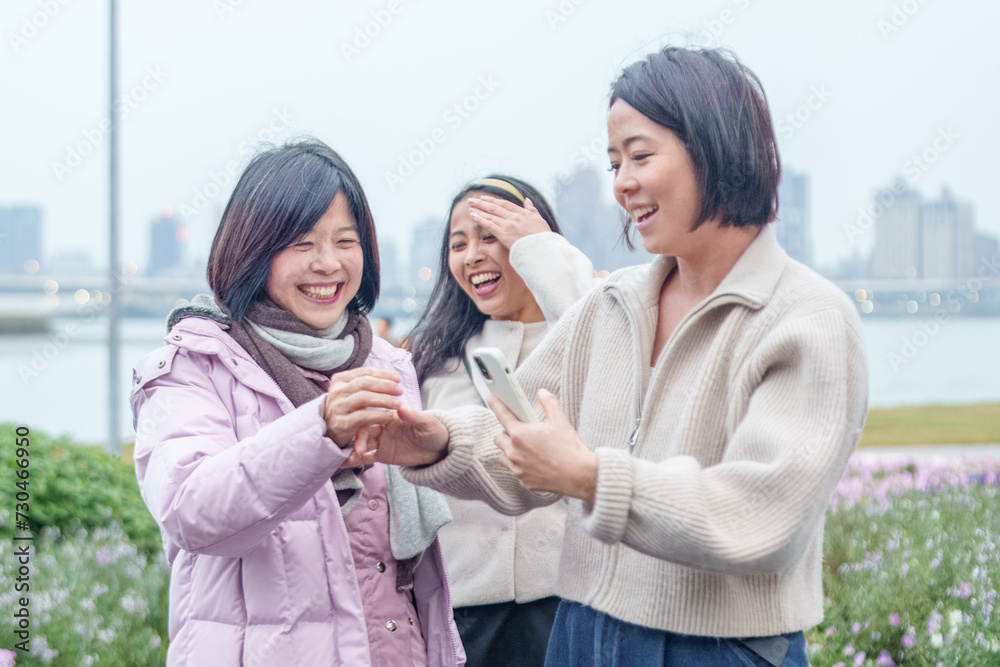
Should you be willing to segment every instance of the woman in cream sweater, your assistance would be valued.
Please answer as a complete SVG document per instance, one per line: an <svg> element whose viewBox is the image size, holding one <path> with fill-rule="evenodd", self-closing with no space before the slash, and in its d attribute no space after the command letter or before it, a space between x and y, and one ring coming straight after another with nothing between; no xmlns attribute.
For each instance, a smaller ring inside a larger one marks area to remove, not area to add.
<svg viewBox="0 0 1000 667"><path fill-rule="evenodd" d="M412 332L410 343L425 408L442 410L471 405L484 406L485 390L476 387L465 362L472 350L484 346L500 348L513 368L519 366L539 344L551 324L595 283L591 262L561 236L553 213L544 198L531 185L509 176L493 175L466 185L452 201L441 248L438 278L427 309ZM516 517L504 515L478 501L448 499L454 520L439 532L455 608L456 621L471 665L542 665L558 600L554 588L567 506L562 501Z"/></svg>
<svg viewBox="0 0 1000 667"><path fill-rule="evenodd" d="M561 598L548 649L546 665L808 665L803 632L823 619L822 563L823 527L828 498L859 438L866 414L868 385L861 327L854 305L839 289L785 254L769 224L776 217L780 165L769 108L757 76L724 50L667 47L626 68L613 85L608 116L609 154L616 197L655 260L617 272L568 311L516 374L528 395L538 397L543 423L523 425L492 399L493 412L470 408L430 414L404 410L370 442L380 460L403 464L406 478L460 498L481 498L507 514L570 498L556 590Z"/></svg>

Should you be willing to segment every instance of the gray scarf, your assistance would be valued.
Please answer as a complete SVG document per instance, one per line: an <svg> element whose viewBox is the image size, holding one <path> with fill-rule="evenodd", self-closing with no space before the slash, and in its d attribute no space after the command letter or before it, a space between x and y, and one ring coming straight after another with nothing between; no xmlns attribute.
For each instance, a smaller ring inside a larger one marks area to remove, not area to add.
<svg viewBox="0 0 1000 667"><path fill-rule="evenodd" d="M366 317L346 310L334 325L325 329L313 329L267 298L252 307L247 317L249 327L233 322L211 295L195 296L189 305L173 309L168 318L168 331L183 317L206 317L228 327L228 332L275 381L296 408L322 394L321 386L305 378L296 365L328 375L363 365L371 349L371 327ZM412 587L413 571L422 554L432 543L439 529L451 520L451 514L443 495L432 490L412 485L403 478L397 466L385 464L390 523L390 544L393 555L397 560L397 588L404 589ZM352 509L361 495L364 468L340 469L333 475L332 482L345 515Z"/></svg>

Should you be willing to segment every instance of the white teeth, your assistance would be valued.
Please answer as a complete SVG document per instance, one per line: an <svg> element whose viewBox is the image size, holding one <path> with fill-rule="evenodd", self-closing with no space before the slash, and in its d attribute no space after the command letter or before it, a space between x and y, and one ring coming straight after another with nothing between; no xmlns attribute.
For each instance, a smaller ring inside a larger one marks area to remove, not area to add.
<svg viewBox="0 0 1000 667"><path fill-rule="evenodd" d="M652 212L658 209L656 206L646 206L638 208L632 210L631 214L634 221L638 221L639 218Z"/></svg>
<svg viewBox="0 0 1000 667"><path fill-rule="evenodd" d="M315 299L324 300L331 299L337 294L339 286L326 287L322 288L308 287L303 286L299 289L308 296Z"/></svg>
<svg viewBox="0 0 1000 667"><path fill-rule="evenodd" d="M470 281L474 285L478 286L484 282L500 278L500 273L496 272L490 272L488 273L482 273L474 275L470 277Z"/></svg>

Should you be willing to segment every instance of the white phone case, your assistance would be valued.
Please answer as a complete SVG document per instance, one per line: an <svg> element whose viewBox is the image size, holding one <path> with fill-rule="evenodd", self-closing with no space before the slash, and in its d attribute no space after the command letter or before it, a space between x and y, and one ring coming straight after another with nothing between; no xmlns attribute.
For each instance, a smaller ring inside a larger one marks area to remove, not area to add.
<svg viewBox="0 0 1000 667"><path fill-rule="evenodd" d="M503 353L500 349L491 347L484 347L472 350L472 368L493 395L497 396L520 421L528 423L534 423L538 421L527 398L512 372Z"/></svg>

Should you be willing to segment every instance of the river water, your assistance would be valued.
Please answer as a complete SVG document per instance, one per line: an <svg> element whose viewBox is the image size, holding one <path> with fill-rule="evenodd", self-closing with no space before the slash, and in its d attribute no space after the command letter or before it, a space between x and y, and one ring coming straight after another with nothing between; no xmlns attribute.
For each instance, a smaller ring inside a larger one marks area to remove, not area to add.
<svg viewBox="0 0 1000 667"><path fill-rule="evenodd" d="M943 322L912 317L908 318L865 318L864 327L870 375L870 402L873 407L938 404L967 404L981 402L1000 402L1000 318L953 317ZM3 384L0 421L10 421L53 434L66 434L79 442L101 443L106 440L108 379L104 324L98 321L55 320L49 334L0 337L0 380ZM120 388L122 417L121 430L124 440L132 440L131 410L128 401L132 364L162 343L165 334L163 320L134 319L123 322L122 374Z"/></svg>

